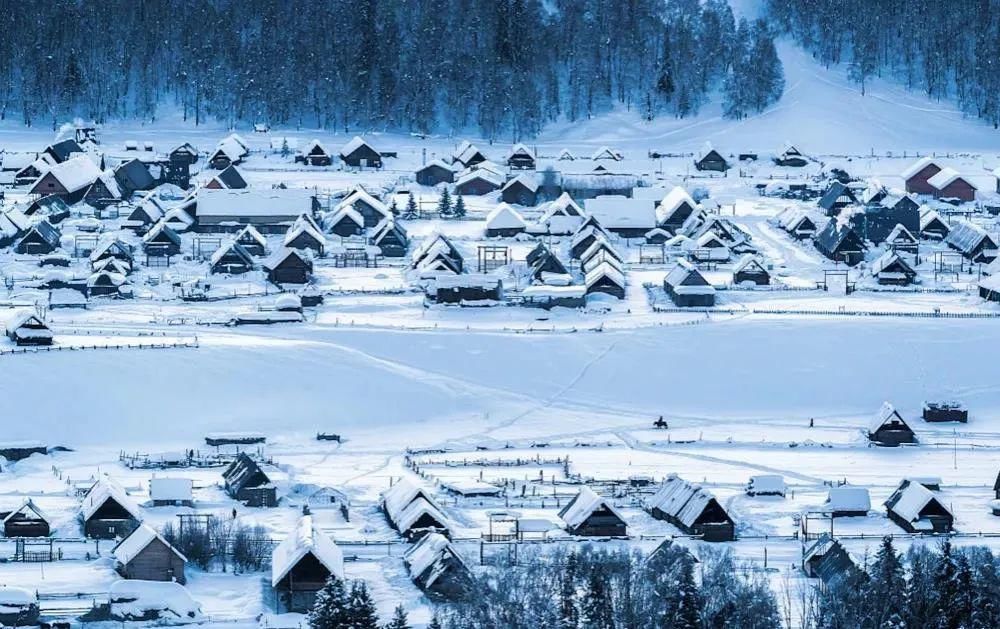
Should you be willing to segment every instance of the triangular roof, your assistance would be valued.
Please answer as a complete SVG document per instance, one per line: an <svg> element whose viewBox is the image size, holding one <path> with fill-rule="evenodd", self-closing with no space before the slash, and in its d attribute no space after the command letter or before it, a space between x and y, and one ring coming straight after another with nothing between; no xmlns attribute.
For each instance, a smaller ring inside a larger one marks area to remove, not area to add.
<svg viewBox="0 0 1000 629"><path fill-rule="evenodd" d="M109 478L105 477L97 481L91 488L84 497L81 506L81 511L84 521L89 520L107 501L112 500L122 507L136 520L142 521L142 512L139 507L122 486Z"/></svg>
<svg viewBox="0 0 1000 629"><path fill-rule="evenodd" d="M908 425L892 404L887 401L882 404L879 410L873 417L869 425L869 432L873 434L883 427L900 430L903 429L913 432Z"/></svg>
<svg viewBox="0 0 1000 629"><path fill-rule="evenodd" d="M913 163L902 172L901 176L904 180L908 180L920 172L928 166L933 165L940 169L941 168L934 157L924 157Z"/></svg>
<svg viewBox="0 0 1000 629"><path fill-rule="evenodd" d="M607 500L597 494L589 487L583 486L575 497L560 510L559 517L572 529L582 525L596 510L605 509L617 517L624 523L625 519L619 511Z"/></svg>
<svg viewBox="0 0 1000 629"><path fill-rule="evenodd" d="M9 521L20 514L24 514L28 512L34 513L35 517L49 523L51 521L45 512L36 505L31 498L26 498L22 501L21 505L7 514L0 523L6 524Z"/></svg>
<svg viewBox="0 0 1000 629"><path fill-rule="evenodd" d="M129 563L154 541L159 540L176 556L186 563L187 558L154 529L146 523L141 524L115 546L112 553L117 560L123 564Z"/></svg>
<svg viewBox="0 0 1000 629"><path fill-rule="evenodd" d="M271 582L274 587L307 555L311 555L331 573L341 579L344 579L343 554L339 547L326 535L316 530L311 515L303 515L299 520L294 531L274 548L271 561L272 573Z"/></svg>
<svg viewBox="0 0 1000 629"><path fill-rule="evenodd" d="M523 229L526 224L524 218L516 210L506 203L502 203L497 206L486 216L486 229Z"/></svg>

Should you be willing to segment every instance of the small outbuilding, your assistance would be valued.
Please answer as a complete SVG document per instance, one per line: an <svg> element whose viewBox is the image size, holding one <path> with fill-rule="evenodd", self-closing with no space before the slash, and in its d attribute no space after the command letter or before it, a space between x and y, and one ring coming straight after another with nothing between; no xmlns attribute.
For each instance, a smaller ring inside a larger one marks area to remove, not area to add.
<svg viewBox="0 0 1000 629"><path fill-rule="evenodd" d="M664 289L675 305L679 307L711 307L715 305L715 289L705 278L698 269L685 259L678 259L676 265L664 278Z"/></svg>
<svg viewBox="0 0 1000 629"><path fill-rule="evenodd" d="M277 500L276 489L268 476L262 469L259 464L244 452L240 452L226 470L222 474L226 491L232 498L245 504L250 507L277 507Z"/></svg>
<svg viewBox="0 0 1000 629"><path fill-rule="evenodd" d="M748 283L761 286L770 284L770 274L765 265L762 258L749 254L742 257L736 264L733 269L733 284L738 285Z"/></svg>
<svg viewBox="0 0 1000 629"><path fill-rule="evenodd" d="M514 170L534 170L536 166L535 152L523 144L515 144L507 157L507 166Z"/></svg>
<svg viewBox="0 0 1000 629"><path fill-rule="evenodd" d="M31 226L14 246L15 253L26 255L45 255L51 253L60 247L61 233L47 221L43 220Z"/></svg>
<svg viewBox="0 0 1000 629"><path fill-rule="evenodd" d="M526 223L522 215L505 202L495 207L487 216L486 220L485 233L485 237L512 237L525 232L526 228Z"/></svg>
<svg viewBox="0 0 1000 629"><path fill-rule="evenodd" d="M153 506L193 506L193 481L189 478L163 477L153 477L150 481L150 498Z"/></svg>
<svg viewBox="0 0 1000 629"><path fill-rule="evenodd" d="M916 279L917 273L906 259L901 254L891 250L886 252L873 262L870 269L871 275L876 278L879 284L885 285L908 286Z"/></svg>
<svg viewBox="0 0 1000 629"><path fill-rule="evenodd" d="M9 316L5 326L5 335L18 346L44 346L53 344L53 333L44 320L35 312L28 310L19 310Z"/></svg>
<svg viewBox="0 0 1000 629"><path fill-rule="evenodd" d="M872 419L868 429L868 437L871 442L881 446L895 447L904 444L916 443L917 439L915 434L891 403L885 401L879 411Z"/></svg>
<svg viewBox="0 0 1000 629"><path fill-rule="evenodd" d="M408 478L402 478L382 494L382 509L388 520L399 533L412 541L428 534L439 533L449 537L452 525L437 504L431 493Z"/></svg>
<svg viewBox="0 0 1000 629"><path fill-rule="evenodd" d="M846 485L839 485L830 488L827 498L821 510L825 513L829 513L831 517L858 517L867 516L871 508L870 494L868 488Z"/></svg>
<svg viewBox="0 0 1000 629"><path fill-rule="evenodd" d="M538 189L538 184L534 175L528 174L521 174L511 179L504 184L501 190L501 199L503 202L522 206L533 206L537 203Z"/></svg>
<svg viewBox="0 0 1000 629"><path fill-rule="evenodd" d="M647 509L654 518L669 522L689 535L700 535L704 541L712 542L731 541L735 540L735 525L732 519L715 497L708 491L699 485L688 482L675 475L670 475L660 486L655 494L646 503Z"/></svg>
<svg viewBox="0 0 1000 629"><path fill-rule="evenodd" d="M332 165L332 158L330 154L318 139L313 139L304 147L300 154L296 157L296 161L311 166L328 166Z"/></svg>
<svg viewBox="0 0 1000 629"><path fill-rule="evenodd" d="M113 539L123 537L138 527L142 520L142 511L121 485L107 477L96 482L83 498L80 511L85 537L99 539Z"/></svg>
<svg viewBox="0 0 1000 629"><path fill-rule="evenodd" d="M819 252L829 259L838 262L842 262L848 266L854 266L863 261L867 247L863 240L852 227L849 221L843 221L836 218L831 218L823 229L814 238L814 245Z"/></svg>
<svg viewBox="0 0 1000 629"><path fill-rule="evenodd" d="M4 538L25 538L48 537L51 531L50 520L46 513L37 506L32 499L27 498L15 509L8 511L0 511L0 522L2 522Z"/></svg>
<svg viewBox="0 0 1000 629"><path fill-rule="evenodd" d="M255 265L252 255L239 243L232 241L218 248L212 255L210 259L210 273L217 274L239 275L252 271Z"/></svg>
<svg viewBox="0 0 1000 629"><path fill-rule="evenodd" d="M271 585L275 594L276 610L280 613L307 613L313 608L317 594L323 587L331 575L344 580L344 559L342 551L329 537L315 528L312 517L308 512L299 519L295 529L273 549L271 563Z"/></svg>
<svg viewBox="0 0 1000 629"><path fill-rule="evenodd" d="M355 136L341 148L339 155L342 161L347 165L352 167L367 168L382 168L383 164L381 154L369 143L359 136Z"/></svg>
<svg viewBox="0 0 1000 629"><path fill-rule="evenodd" d="M565 524L567 530L571 535L584 536L602 536L623 537L627 535L627 523L619 511L606 499L600 496L588 487L584 486L579 491L575 497L560 510L559 516Z"/></svg>
<svg viewBox="0 0 1000 629"><path fill-rule="evenodd" d="M370 238L370 243L379 248L383 257L399 258L405 257L409 246L409 238L405 228L391 216L382 220L374 229Z"/></svg>
<svg viewBox="0 0 1000 629"><path fill-rule="evenodd" d="M694 163L696 169L700 171L709 171L726 172L729 168L729 164L723 155L713 147L711 143L706 142L695 156Z"/></svg>
<svg viewBox="0 0 1000 629"><path fill-rule="evenodd" d="M826 585L860 574L860 571L850 555L837 540L833 539L829 534L824 533L806 550L802 560L802 568L807 577L816 578Z"/></svg>
<svg viewBox="0 0 1000 629"><path fill-rule="evenodd" d="M147 581L158 581L175 582L183 585L186 581L185 575L186 557L175 548L161 535L148 524L141 524L126 537L113 549L112 554L115 559L115 569L123 578Z"/></svg>
<svg viewBox="0 0 1000 629"><path fill-rule="evenodd" d="M435 160L419 168L415 173L415 178L418 184L425 186L436 186L443 183L448 184L453 183L455 179L455 172L452 166L442 160Z"/></svg>
<svg viewBox="0 0 1000 629"><path fill-rule="evenodd" d="M953 528L954 516L948 507L929 489L919 482L907 479L903 481L885 503L888 517L908 533L926 533L945 534L951 532Z"/></svg>
<svg viewBox="0 0 1000 629"><path fill-rule="evenodd" d="M473 579L471 570L451 543L445 536L437 533L430 533L422 538L403 554L403 559L412 580L425 594L434 599L452 601L466 597L472 591Z"/></svg>

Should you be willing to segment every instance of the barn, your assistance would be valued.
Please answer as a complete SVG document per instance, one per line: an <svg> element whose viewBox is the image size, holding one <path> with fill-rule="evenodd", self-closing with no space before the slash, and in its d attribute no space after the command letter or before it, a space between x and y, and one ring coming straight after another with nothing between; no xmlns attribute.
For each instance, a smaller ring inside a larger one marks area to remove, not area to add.
<svg viewBox="0 0 1000 629"><path fill-rule="evenodd" d="M927 180L927 184L932 188L932 193L936 198L945 199L952 199L964 202L974 201L976 197L977 187L953 168L945 167Z"/></svg>
<svg viewBox="0 0 1000 629"><path fill-rule="evenodd" d="M917 273L902 255L894 251L888 250L872 263L870 270L871 275L876 278L880 285L908 286L916 279Z"/></svg>
<svg viewBox="0 0 1000 629"><path fill-rule="evenodd" d="M623 516L609 501L595 493L591 488L584 486L579 491L575 497L560 510L559 516L566 525L566 529L571 535L584 536L606 536L623 537L627 535L627 524Z"/></svg>
<svg viewBox="0 0 1000 629"><path fill-rule="evenodd" d="M863 240L851 226L849 222L842 221L837 218L831 218L823 230L816 234L814 238L814 245L819 252L829 259L838 262L842 262L849 266L855 266L864 260L864 255L867 248Z"/></svg>
<svg viewBox="0 0 1000 629"><path fill-rule="evenodd" d="M254 261L252 255L241 245L234 241L219 247L212 255L210 259L210 272L214 274L222 274L237 275L246 273L254 269Z"/></svg>
<svg viewBox="0 0 1000 629"><path fill-rule="evenodd" d="M868 435L869 440L877 445L893 447L903 444L911 444L917 442L915 434L891 403L885 401L879 411L873 417L869 424Z"/></svg>
<svg viewBox="0 0 1000 629"><path fill-rule="evenodd" d="M429 597L436 600L452 601L463 598L472 590L473 582L472 572L455 548L445 536L437 533L430 533L422 538L403 554L403 561L413 582Z"/></svg>
<svg viewBox="0 0 1000 629"><path fill-rule="evenodd" d="M736 264L733 269L733 284L738 285L748 282L757 285L770 285L770 275L762 259L758 256L747 254L742 257Z"/></svg>
<svg viewBox="0 0 1000 629"><path fill-rule="evenodd" d="M995 238L979 225L963 220L952 225L948 234L945 239L945 243L951 248L957 251L969 261L977 263L988 264L997 258L998 246Z"/></svg>
<svg viewBox="0 0 1000 629"><path fill-rule="evenodd" d="M276 489L267 475L256 462L245 453L241 451L222 474L226 491L232 498L241 502L250 507L277 507Z"/></svg>
<svg viewBox="0 0 1000 629"><path fill-rule="evenodd" d="M5 335L19 346L32 346L51 345L53 341L53 335L47 324L40 316L29 310L20 310L9 316L5 325Z"/></svg>
<svg viewBox="0 0 1000 629"><path fill-rule="evenodd" d="M670 475L665 479L656 492L646 503L646 508L654 518L667 521L689 535L700 535L704 541L712 542L733 541L735 537L735 523L722 506L712 494L699 485L688 482L675 475Z"/></svg>
<svg viewBox="0 0 1000 629"><path fill-rule="evenodd" d="M506 161L508 168L515 170L534 170L536 166L536 162L535 153L524 144L515 144L508 155Z"/></svg>
<svg viewBox="0 0 1000 629"><path fill-rule="evenodd" d="M727 160L723 157L721 153L714 148L711 143L706 142L695 156L694 163L696 169L700 171L709 171L726 172L729 167Z"/></svg>
<svg viewBox="0 0 1000 629"><path fill-rule="evenodd" d="M672 189L660 202L657 208L657 220L658 226L663 228L675 234L695 212L697 207L693 199L684 188L677 186Z"/></svg>
<svg viewBox="0 0 1000 629"><path fill-rule="evenodd" d="M318 139L313 139L304 147L300 154L296 157L296 161L312 166L332 166L332 157L323 145Z"/></svg>
<svg viewBox="0 0 1000 629"><path fill-rule="evenodd" d="M352 167L367 168L381 168L383 165L381 154L366 141L359 136L355 136L341 148L339 155L342 161L347 165Z"/></svg>
<svg viewBox="0 0 1000 629"><path fill-rule="evenodd" d="M42 255L51 253L60 247L61 233L47 221L47 219L33 225L20 239L14 247L15 254Z"/></svg>
<svg viewBox="0 0 1000 629"><path fill-rule="evenodd" d="M183 585L186 581L185 574L186 558L153 528L146 524L141 524L119 543L112 551L112 555L115 559L115 569L123 578L147 581L158 581L175 582Z"/></svg>
<svg viewBox="0 0 1000 629"><path fill-rule="evenodd" d="M945 534L951 532L953 528L954 517L949 508L935 496L933 492L919 482L907 479L903 481L885 503L888 517L908 533L926 533Z"/></svg>
<svg viewBox="0 0 1000 629"><path fill-rule="evenodd" d="M534 175L528 174L521 174L506 182L501 190L501 200L506 203L524 206L534 206L537 202L538 184Z"/></svg>
<svg viewBox="0 0 1000 629"><path fill-rule="evenodd" d="M103 478L92 486L83 499L80 512L85 536L96 539L112 539L125 536L137 527L143 519L141 510L121 485L109 478Z"/></svg>
<svg viewBox="0 0 1000 629"><path fill-rule="evenodd" d="M344 580L344 559L342 551L329 537L315 528L312 516L307 513L300 517L294 530L273 549L271 561L271 584L275 597L275 609L280 613L307 613L314 606L317 595L331 575Z"/></svg>
<svg viewBox="0 0 1000 629"><path fill-rule="evenodd" d="M90 157L82 155L58 164L54 166L40 177L32 186L29 193L41 196L57 195L71 205L82 200L88 189L101 175L101 171Z"/></svg>
<svg viewBox="0 0 1000 629"><path fill-rule="evenodd" d="M486 217L485 237L512 237L525 232L526 228L526 224L524 218L516 210L506 203L502 203L497 206Z"/></svg>
<svg viewBox="0 0 1000 629"><path fill-rule="evenodd" d="M936 162L935 158L925 157L916 161L901 173L901 177L904 179L906 192L921 194L934 194L935 190L929 183L930 178L938 174L942 169Z"/></svg>
<svg viewBox="0 0 1000 629"><path fill-rule="evenodd" d="M409 239L405 228L391 217L384 219L376 226L370 239L370 243L380 249L382 255L386 257L399 258L405 257L409 246Z"/></svg>
<svg viewBox="0 0 1000 629"><path fill-rule="evenodd" d="M676 266L664 277L664 289L675 305L679 307L711 307L715 305L715 289L704 277L696 267L686 260L678 258Z"/></svg>
<svg viewBox="0 0 1000 629"><path fill-rule="evenodd" d="M0 512L0 521L3 525L3 533L6 538L40 537L49 537L51 530L49 517L28 497L16 509Z"/></svg>
<svg viewBox="0 0 1000 629"><path fill-rule="evenodd" d="M450 165L441 160L435 160L420 168L415 173L415 178L418 184L425 186L436 186L442 183L453 183L455 179L455 171Z"/></svg>
<svg viewBox="0 0 1000 629"><path fill-rule="evenodd" d="M407 478L402 478L382 494L382 508L388 520L399 533L412 541L429 533L440 533L446 536L450 535L451 527L448 519L443 513L430 493Z"/></svg>

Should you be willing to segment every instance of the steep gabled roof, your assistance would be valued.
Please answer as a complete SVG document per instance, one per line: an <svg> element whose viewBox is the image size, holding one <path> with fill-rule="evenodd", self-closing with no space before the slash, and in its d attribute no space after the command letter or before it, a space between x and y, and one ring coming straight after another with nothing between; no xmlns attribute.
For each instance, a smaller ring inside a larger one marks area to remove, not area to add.
<svg viewBox="0 0 1000 629"><path fill-rule="evenodd" d="M112 500L119 505L137 521L142 521L142 511L121 485L109 478L103 478L95 483L84 497L81 506L81 511L84 521L89 520L107 501Z"/></svg>
<svg viewBox="0 0 1000 629"><path fill-rule="evenodd" d="M135 529L112 550L113 556L123 564L127 564L137 557L140 553L154 541L159 540L176 556L186 563L188 559L173 546L154 529L147 524L143 523Z"/></svg>
<svg viewBox="0 0 1000 629"><path fill-rule="evenodd" d="M596 511L604 509L610 512L624 522L625 518L621 514L613 505L588 487L584 485L576 496L560 510L559 517L571 528L579 527Z"/></svg>
<svg viewBox="0 0 1000 629"><path fill-rule="evenodd" d="M294 531L273 549L271 562L272 572L271 584L276 587L300 561L310 554L331 573L339 578L344 579L344 560L342 551L331 539L314 528L313 520L310 515L303 515L299 520Z"/></svg>

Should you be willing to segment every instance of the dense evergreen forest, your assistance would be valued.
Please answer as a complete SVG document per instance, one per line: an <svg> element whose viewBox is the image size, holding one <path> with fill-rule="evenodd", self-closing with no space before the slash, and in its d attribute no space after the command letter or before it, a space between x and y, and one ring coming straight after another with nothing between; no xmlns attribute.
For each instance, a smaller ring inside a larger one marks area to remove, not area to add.
<svg viewBox="0 0 1000 629"><path fill-rule="evenodd" d="M780 97L784 80L771 35L763 23L737 24L726 0L349 0L51 0L25 11L23 3L0 0L0 115L32 125L55 124L77 116L102 122L114 119L153 120L168 107L179 109L187 120L307 125L358 130L381 129L443 133L477 130L490 138L518 139L533 136L549 121L583 119L618 106L636 110L646 117L694 115L720 87L727 115L738 118L763 108Z"/></svg>
<svg viewBox="0 0 1000 629"><path fill-rule="evenodd" d="M933 98L954 100L967 112L989 121L996 127L1000 124L1000 0L963 0L959 2L943 2L935 0L769 0L770 15L822 62L828 65L846 62L851 77L863 88L872 76L887 75L913 89L920 89Z"/></svg>

